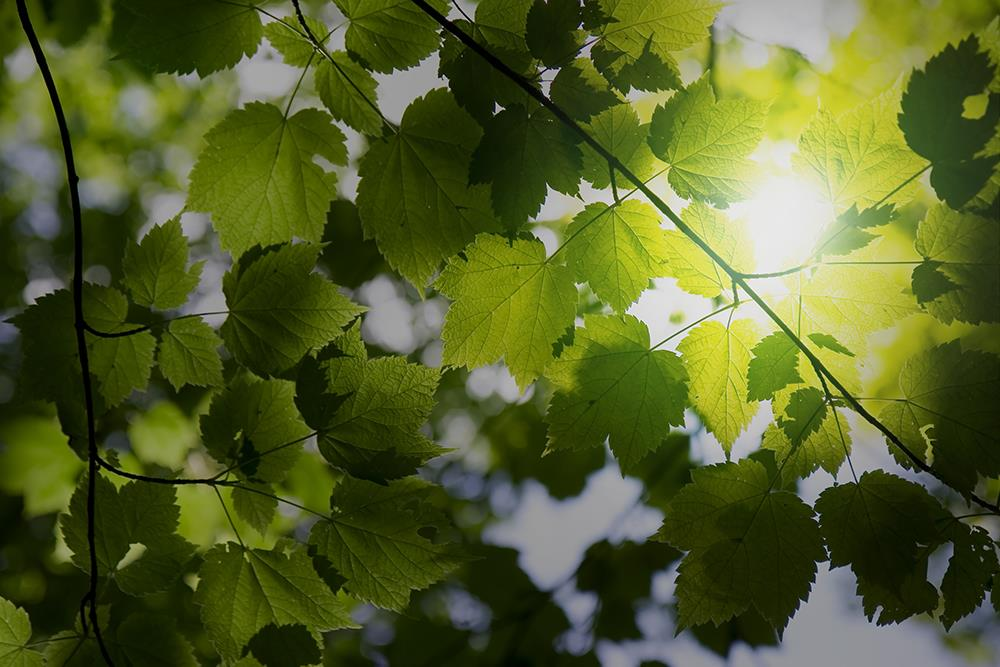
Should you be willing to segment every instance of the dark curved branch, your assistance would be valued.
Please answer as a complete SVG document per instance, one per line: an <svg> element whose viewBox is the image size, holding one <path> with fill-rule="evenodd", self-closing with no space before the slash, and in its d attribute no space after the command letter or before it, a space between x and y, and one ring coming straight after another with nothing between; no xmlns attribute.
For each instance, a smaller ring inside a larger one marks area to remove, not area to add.
<svg viewBox="0 0 1000 667"><path fill-rule="evenodd" d="M424 0L410 0L446 30L485 60L495 69L507 77L572 130L603 159L627 179L665 216L683 233L714 261L761 309L796 345L819 372L820 376L824 376L862 418L877 429L909 459L916 468L931 475L951 488L934 469L905 445L897 435L864 407L767 303L748 283L746 279L727 262L632 171L557 105L522 76L509 67ZM996 514L1000 514L1000 505L991 503L972 492L965 496L978 505Z"/></svg>
<svg viewBox="0 0 1000 667"><path fill-rule="evenodd" d="M87 532L89 554L89 586L88 591L81 603L81 621L86 632L87 624L82 612L85 604L89 611L89 619L103 659L110 667L114 664L103 638L98 618L97 603L99 576L96 552L95 518L96 514L96 478L98 474L98 457L93 396L88 353L85 337L86 324L83 309L83 244L82 213L78 186L79 177L76 171L69 128L53 77L40 42L35 32L24 0L16 0L19 19L45 84L56 119L65 160L72 215L74 257L73 266L72 291L74 310L74 326L77 348L81 369L81 379L85 405L88 451Z"/></svg>

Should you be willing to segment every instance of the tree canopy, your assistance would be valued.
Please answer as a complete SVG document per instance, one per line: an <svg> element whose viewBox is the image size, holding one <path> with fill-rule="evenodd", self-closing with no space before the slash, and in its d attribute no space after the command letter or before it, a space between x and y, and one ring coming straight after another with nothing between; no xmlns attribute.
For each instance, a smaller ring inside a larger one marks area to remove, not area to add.
<svg viewBox="0 0 1000 667"><path fill-rule="evenodd" d="M0 665L596 665L607 646L646 641L651 665L668 660L654 649L679 634L724 657L735 645L774 646L790 636L819 578L846 567L863 615L879 626L929 618L954 647L990 651L1000 609L1000 134L1000 19L988 3L954 3L901 20L897 3L864 3L851 31L829 36L824 59L741 32L738 12L712 0L272 0L18 0L0 7L0 308L0 509L9 529L0 548ZM495 534L533 488L570 503L606 468L642 490L554 586L545 584ZM641 509L657 516L658 531L627 528ZM567 602L574 593L591 596L585 619ZM640 620L645 608L663 617L659 635Z"/></svg>

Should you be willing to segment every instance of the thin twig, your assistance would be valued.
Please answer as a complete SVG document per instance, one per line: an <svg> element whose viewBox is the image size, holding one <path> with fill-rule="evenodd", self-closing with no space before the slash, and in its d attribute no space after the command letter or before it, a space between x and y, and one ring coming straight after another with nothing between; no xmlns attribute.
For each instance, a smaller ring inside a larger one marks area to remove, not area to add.
<svg viewBox="0 0 1000 667"><path fill-rule="evenodd" d="M301 8L299 0L292 0L298 21L315 50L328 60L333 67L339 72L361 98L378 114L384 125L394 134L398 133L398 127L386 118L376 103L367 96L332 57L307 24Z"/></svg>
<svg viewBox="0 0 1000 667"><path fill-rule="evenodd" d="M96 548L96 480L99 473L93 394L85 332L86 325L83 308L83 242L82 213L78 186L79 178L75 166L69 129L54 80L39 40L35 32L24 0L17 0L16 5L20 21L47 89L58 127L67 171L67 182L70 196L73 225L74 269L72 280L75 337L81 370L81 379L84 396L88 445L87 534L89 553L89 587L85 598L89 604L89 619L103 659L110 667L114 664L103 638L98 618L97 596L99 576ZM81 619L85 628L86 621Z"/></svg>

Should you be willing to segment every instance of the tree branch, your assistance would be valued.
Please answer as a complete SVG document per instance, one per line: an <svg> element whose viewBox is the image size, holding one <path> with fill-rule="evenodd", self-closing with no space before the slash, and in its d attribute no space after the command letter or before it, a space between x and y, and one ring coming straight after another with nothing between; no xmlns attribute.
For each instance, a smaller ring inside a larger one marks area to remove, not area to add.
<svg viewBox="0 0 1000 667"><path fill-rule="evenodd" d="M339 72L355 91L379 116L385 127L389 129L393 134L398 133L398 127L386 118L377 104L366 95L331 56L321 42L319 41L306 22L305 17L301 9L299 0L292 0L298 21L305 33L308 39L316 50L329 61L332 66Z"/></svg>
<svg viewBox="0 0 1000 667"><path fill-rule="evenodd" d="M559 121L572 130L603 159L616 169L683 233L714 261L761 309L796 345L817 369L820 375L824 375L859 415L873 426L902 451L918 469L933 476L950 488L937 472L904 444L897 435L866 409L826 367L810 348L798 337L784 321L732 266L674 212L671 208L622 162L557 105L522 76L514 71L424 0L410 0L419 8L460 41L483 58L495 69L507 77L554 115ZM985 509L1000 515L1000 507L970 492L966 497Z"/></svg>
<svg viewBox="0 0 1000 667"><path fill-rule="evenodd" d="M114 664L104 640L99 623L97 609L97 597L99 578L96 550L95 519L96 515L96 478L99 472L93 396L88 353L85 336L86 326L83 308L83 244L82 213L78 186L79 178L75 166L69 129L54 80L39 40L35 32L24 0L16 0L19 19L45 84L58 127L65 160L72 215L74 259L73 264L72 291L74 310L74 326L77 349L81 368L81 379L85 405L88 452L87 537L89 552L89 588L84 600L88 603L90 625L93 629L102 657L110 667ZM81 617L83 628L87 628L86 619Z"/></svg>

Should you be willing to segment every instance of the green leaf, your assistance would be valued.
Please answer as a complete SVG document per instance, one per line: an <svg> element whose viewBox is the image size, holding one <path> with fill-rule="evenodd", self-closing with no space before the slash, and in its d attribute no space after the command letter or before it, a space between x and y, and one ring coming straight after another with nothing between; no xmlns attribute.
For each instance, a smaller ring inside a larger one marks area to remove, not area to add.
<svg viewBox="0 0 1000 667"><path fill-rule="evenodd" d="M131 244L127 247L122 264L125 285L135 302L140 305L164 310L181 306L186 302L188 295L199 283L203 262L197 263L187 269L188 253L187 239L182 232L179 219L175 217L163 224L152 228L139 244Z"/></svg>
<svg viewBox="0 0 1000 667"><path fill-rule="evenodd" d="M528 15L532 5L532 0L480 0L476 6L475 21L477 31L481 34L488 46L508 51L525 51L527 47L525 41L526 23Z"/></svg>
<svg viewBox="0 0 1000 667"><path fill-rule="evenodd" d="M918 226L915 248L927 261L914 269L913 290L921 304L938 319L948 324L955 320L977 324L984 322L1000 322L1000 229L995 220L954 211L942 204L930 209Z"/></svg>
<svg viewBox="0 0 1000 667"><path fill-rule="evenodd" d="M747 367L751 362L751 350L760 338L760 327L751 319L740 319L724 324L714 321L708 321L691 330L677 346L691 381L689 390L692 405L706 427L719 441L728 457L737 438L748 425L758 409L757 401L748 399Z"/></svg>
<svg viewBox="0 0 1000 667"><path fill-rule="evenodd" d="M687 374L679 358L673 352L650 349L649 333L645 324L631 315L617 316L588 315L584 319L584 327L576 329L573 344L565 349L560 357L549 364L545 374L555 387L546 418L548 425L548 449L601 447L607 439L616 457L626 469L658 447L671 427L684 424L683 413L687 403Z"/></svg>
<svg viewBox="0 0 1000 667"><path fill-rule="evenodd" d="M847 255L854 251L865 247L875 239L876 235L865 230L872 227L885 225L893 218L895 209L892 204L868 208L859 212L855 204L837 217L834 223L825 229L813 252L813 258L820 259L825 255Z"/></svg>
<svg viewBox="0 0 1000 667"><path fill-rule="evenodd" d="M314 46L301 31L301 27L295 15L283 17L282 21L274 21L264 26L264 35L271 44L281 55L286 64L296 67L306 67L313 60L321 57L316 51ZM329 31L323 23L306 15L305 20L310 29L320 42L324 43Z"/></svg>
<svg viewBox="0 0 1000 667"><path fill-rule="evenodd" d="M163 590L175 581L194 552L194 546L176 534L179 516L174 486L132 481L117 489L106 478L97 476L95 490L95 518L96 558L100 575L114 579L121 590L129 595L142 596ZM69 513L60 516L60 526L74 563L85 572L90 570L88 538L87 478L83 477L70 501Z"/></svg>
<svg viewBox="0 0 1000 667"><path fill-rule="evenodd" d="M75 487L77 478L84 465L68 446L68 437L61 432L56 419L25 415L6 419L0 426L0 441L5 445L0 451L0 488L5 494L23 496L23 513L25 517L31 518L64 509Z"/></svg>
<svg viewBox="0 0 1000 667"><path fill-rule="evenodd" d="M638 57L633 57L603 41L599 41L592 46L590 54L595 66L617 90L624 94L628 94L633 89L652 92L681 88L682 84L678 64L672 56L668 55L661 57L653 52L651 43L647 43Z"/></svg>
<svg viewBox="0 0 1000 667"><path fill-rule="evenodd" d="M44 663L42 654L26 647L30 640L32 633L30 620L26 612L0 596L0 664L11 667L41 667Z"/></svg>
<svg viewBox="0 0 1000 667"><path fill-rule="evenodd" d="M954 290L958 289L957 285L943 273L938 270L942 263L926 260L914 267L911 277L911 284L912 290L918 302L923 306Z"/></svg>
<svg viewBox="0 0 1000 667"><path fill-rule="evenodd" d="M811 508L792 493L774 490L764 465L748 458L739 462L709 466L692 471L692 482L679 491L667 506L659 538L689 552L680 565L676 591L680 626L687 627L711 621L720 624L754 607L780 634L799 605L807 597L815 578L817 561L825 560L822 539Z"/></svg>
<svg viewBox="0 0 1000 667"><path fill-rule="evenodd" d="M452 35L445 33L444 43L439 53L440 61L438 75L448 79L449 86L458 104L470 114L480 125L485 125L494 114L497 105L505 107L515 104L530 106L536 104L523 89ZM455 23L458 28L475 39L476 43L487 48L502 62L515 72L530 80L538 72L531 54L526 51L503 49L489 45L477 27L465 20L459 19Z"/></svg>
<svg viewBox="0 0 1000 667"><path fill-rule="evenodd" d="M928 461L949 485L961 491L972 491L979 475L992 478L1000 473L1000 413L995 408L995 397L1000 394L1000 358L992 354L974 350L964 350L957 340L915 355L904 364L898 380L903 399L888 404L878 415L912 452ZM902 465L910 465L907 458L893 445L890 449Z"/></svg>
<svg viewBox="0 0 1000 667"><path fill-rule="evenodd" d="M88 335L89 358L91 374L97 378L99 390L110 407L119 404L129 396L133 389L143 391L148 384L153 364L156 345L155 337L147 330L126 336L107 338ZM103 332L113 333L134 329L135 325L127 324L128 301L124 295L114 289L93 285L85 291L84 313L88 324Z"/></svg>
<svg viewBox="0 0 1000 667"><path fill-rule="evenodd" d="M853 482L827 488L816 502L821 528L829 550L831 567L851 566L859 581L859 591L866 597L866 610L870 618L874 611L873 602L884 605L890 617L908 614L907 607L922 602L926 594L918 594L926 581L926 553L923 545L938 541L938 531L935 522L944 512L923 487L880 470L864 472L857 483ZM899 609L891 609L894 600Z"/></svg>
<svg viewBox="0 0 1000 667"><path fill-rule="evenodd" d="M374 239L391 266L419 289L423 288L444 259L458 252L480 232L498 230L499 226L490 208L488 187L466 185L471 154L482 134L481 129L457 104L448 91L437 89L411 103L404 113L399 132L383 142L374 142L359 164L358 209L366 236Z"/></svg>
<svg viewBox="0 0 1000 667"><path fill-rule="evenodd" d="M134 665L148 665L152 667L198 667L199 663L194 656L193 648L185 638L176 631L174 618L146 613L130 613L115 631L114 648L122 654L121 662Z"/></svg>
<svg viewBox="0 0 1000 667"><path fill-rule="evenodd" d="M941 583L941 590L944 600L944 607L941 617L941 621L947 631L956 622L976 610L982 602L993 578L1000 569L995 544L987 531L980 526L968 526L956 520L949 524L948 534L954 545L953 552Z"/></svg>
<svg viewBox="0 0 1000 667"><path fill-rule="evenodd" d="M659 166L659 162L652 153L648 145L649 124L640 125L638 115L630 104L619 104L596 115L587 126L588 132L599 144L603 146L639 178L644 181L652 177ZM609 187L611 183L608 163L587 144L582 144L583 168L582 176L596 188L601 189ZM619 174L615 174L616 184L626 185L625 179Z"/></svg>
<svg viewBox="0 0 1000 667"><path fill-rule="evenodd" d="M227 467L233 466L236 474L251 481L280 482L301 454L302 446L301 441L311 432L302 421L294 403L294 384L279 380L260 380L248 375L244 375L229 383L223 391L215 395L207 414L201 417L202 440L211 456Z"/></svg>
<svg viewBox="0 0 1000 667"><path fill-rule="evenodd" d="M826 398L823 392L814 387L804 387L796 390L791 394L784 413L776 418L776 423L789 440L792 452L798 448L804 440L820 428L826 416L827 410Z"/></svg>
<svg viewBox="0 0 1000 667"><path fill-rule="evenodd" d="M669 182L678 195L684 198L711 202L720 206L749 197L752 180L753 164L747 159L762 137L767 108L765 103L747 99L717 101L707 76L703 75L699 80L677 93L654 111L650 126L649 145L656 156L670 164Z"/></svg>
<svg viewBox="0 0 1000 667"><path fill-rule="evenodd" d="M199 317L195 318L176 319L170 322L161 339L158 354L158 363L164 376L177 391L185 385L211 387L223 385L222 364L218 349L222 344L222 340L210 326Z"/></svg>
<svg viewBox="0 0 1000 667"><path fill-rule="evenodd" d="M335 194L333 173L325 171L312 160L317 155L336 165L346 165L347 159L344 135L327 113L314 109L304 109L287 118L273 105L253 101L228 115L205 135L206 145L191 172L187 206L189 210L209 212L224 249L240 254L256 244L264 245L289 241L294 237L315 242L321 238L327 209Z"/></svg>
<svg viewBox="0 0 1000 667"><path fill-rule="evenodd" d="M199 574L201 578L193 599L201 608L202 621L215 648L224 659L235 661L253 636L267 624L304 624L312 633L354 627L344 600L333 594L318 575L304 549L296 548L288 553L245 548L232 542L214 546L205 556Z"/></svg>
<svg viewBox="0 0 1000 667"><path fill-rule="evenodd" d="M492 183L492 208L510 229L516 229L528 218L536 215L546 197L547 186L565 194L574 195L578 193L582 159L576 136L561 123L546 109L539 109L530 114L523 106L517 105L501 111L486 124L483 136L472 157L469 170L470 183Z"/></svg>
<svg viewBox="0 0 1000 667"><path fill-rule="evenodd" d="M415 65L437 49L440 42L437 23L408 0L335 0L335 4L349 21L345 37L347 50L356 54L372 69L379 72L388 73L395 69L406 69ZM429 0L429 4L440 12L447 14L448 6L446 0Z"/></svg>
<svg viewBox="0 0 1000 667"><path fill-rule="evenodd" d="M57 402L63 410L82 404L83 398L79 379L81 373L74 330L75 323L73 298L69 290L61 290L43 296L10 321L20 329L24 360L19 380L26 396ZM92 378L98 390L96 398L112 406L121 402L135 389L143 390L147 386L152 368L155 339L147 330L133 335L115 338L101 338L87 333ZM128 302L125 296L113 288L84 283L83 308L87 324L99 331L113 333L133 329L137 325L126 323ZM102 402L96 406L100 412L106 407Z"/></svg>
<svg viewBox="0 0 1000 667"><path fill-rule="evenodd" d="M666 266L668 275L677 279L678 286L689 293L714 298L732 289L732 280L712 259L685 234L676 230L666 232L667 241ZM753 265L752 243L746 226L740 221L727 219L725 214L702 203L696 201L682 211L682 220L725 261L737 271L750 271Z"/></svg>
<svg viewBox="0 0 1000 667"><path fill-rule="evenodd" d="M151 406L144 412L138 415L129 423L127 431L131 448L142 462L155 464L171 469L178 469L182 467L190 450L196 446L199 440L197 430L193 422L175 403L168 401L160 401Z"/></svg>
<svg viewBox="0 0 1000 667"><path fill-rule="evenodd" d="M268 485L256 483L245 483L247 484L232 489L232 500L234 509L239 517L245 521L255 530L262 535L265 535L276 514L278 502L276 498L265 494L273 494L272 488Z"/></svg>
<svg viewBox="0 0 1000 667"><path fill-rule="evenodd" d="M571 116L579 120L585 121L597 114L621 103L620 97L611 90L607 81L594 67L590 60L579 58L561 68L550 85L550 99Z"/></svg>
<svg viewBox="0 0 1000 667"><path fill-rule="evenodd" d="M317 93L334 118L343 121L359 132L374 136L380 135L383 128L383 121L377 106L377 82L369 72L350 58L346 52L336 51L330 53L330 59L323 58L317 65L314 74Z"/></svg>
<svg viewBox="0 0 1000 667"><path fill-rule="evenodd" d="M804 381L798 371L799 349L793 340L783 332L779 330L763 338L752 350L753 357L748 366L748 400L767 400L773 398L774 393L792 384Z"/></svg>
<svg viewBox="0 0 1000 667"><path fill-rule="evenodd" d="M908 144L914 151L932 162L931 183L937 195L955 209L960 208L983 188L1000 160L1000 156L976 157L994 135L1000 115L1000 93L991 93L986 112L978 118L964 118L964 101L970 96L983 93L995 78L995 69L988 54L979 50L979 42L975 36L969 36L956 47L950 44L927 62L924 70L914 70L902 99L899 123Z"/></svg>
<svg viewBox="0 0 1000 667"><path fill-rule="evenodd" d="M610 206L600 203L588 205L574 219L566 229L565 249L568 265L573 269L577 282L588 282L596 295L619 313L623 313L649 285L650 280L663 274L663 258L666 253L666 240L658 212L647 204L626 199L622 203Z"/></svg>
<svg viewBox="0 0 1000 667"><path fill-rule="evenodd" d="M861 210L882 202L907 179L919 171L926 164L907 147L896 122L899 95L897 89L891 89L836 119L827 109L821 109L801 134L797 153L791 157L797 171L816 184L823 196L833 204L838 215L854 206ZM911 188L905 187L889 197L889 202L904 201Z"/></svg>
<svg viewBox="0 0 1000 667"><path fill-rule="evenodd" d="M293 367L310 349L321 346L331 339L364 310L339 292L337 286L312 271L321 250L321 246L303 243L255 250L243 256L224 277L222 286L230 312L220 330L221 336L236 359L259 374L274 375Z"/></svg>
<svg viewBox="0 0 1000 667"><path fill-rule="evenodd" d="M19 329L22 348L23 362L18 380L20 388L25 397L71 404L83 399L79 382L67 381L71 375L79 377L81 373L74 330L74 309L72 293L68 290L64 289L38 297L36 302L9 320Z"/></svg>
<svg viewBox="0 0 1000 667"><path fill-rule="evenodd" d="M635 86L638 81L629 76L628 68L635 69L637 65L648 68L653 62L661 68L676 72L676 64L671 54L684 49L708 37L708 29L722 5L710 0L679 0L667 3L650 3L643 0L600 0L600 10L611 20L599 30L601 40L595 47L595 61L602 60L609 63L604 69L611 69L622 81L619 87L625 86L622 92L628 92L628 83L643 90L654 90L669 87L670 78L665 77L661 87L647 87Z"/></svg>
<svg viewBox="0 0 1000 667"><path fill-rule="evenodd" d="M872 333L895 326L901 320L919 311L916 301L910 293L907 267L899 265L865 266L866 262L874 260L871 248L850 255L847 261L858 263L843 265L822 265L811 271L809 275L799 274L783 279L786 295L777 299L774 310L787 323L795 323L795 331L801 339L816 332L832 336L863 360L868 350L868 340ZM860 391L859 365L856 359L825 348L817 348L813 353L853 392ZM801 368L801 373L811 373L812 368Z"/></svg>
<svg viewBox="0 0 1000 667"><path fill-rule="evenodd" d="M578 0L534 0L526 18L525 40L530 52L546 66L561 66L576 53L580 46L580 34L577 30L582 20L582 9Z"/></svg>
<svg viewBox="0 0 1000 667"><path fill-rule="evenodd" d="M345 476L333 491L330 518L314 524L309 543L319 557L326 559L346 580L345 589L359 598L382 608L400 611L408 606L410 591L423 589L443 579L465 560L454 545L430 539L427 530L442 528L443 517L427 498L433 487L422 480L412 477L395 481L384 487Z"/></svg>
<svg viewBox="0 0 1000 667"><path fill-rule="evenodd" d="M323 659L318 637L301 624L278 625L268 624L251 639L248 645L250 653L264 666L304 667L323 663Z"/></svg>
<svg viewBox="0 0 1000 667"><path fill-rule="evenodd" d="M346 366L355 364L355 359L341 356L318 362L321 388L319 394L311 387L305 387L300 373L296 399L306 415L317 420L309 423L319 429L318 443L320 451L330 463L345 470L353 476L380 483L416 472L417 467L445 451L418 431L430 416L439 379L438 370L407 362L403 357L385 357L362 361L360 372ZM317 402L336 398L329 410Z"/></svg>
<svg viewBox="0 0 1000 667"><path fill-rule="evenodd" d="M851 351L840 343L836 338L831 335L817 332L808 334L808 338L815 344L820 347L826 349L851 357L855 356Z"/></svg>
<svg viewBox="0 0 1000 667"><path fill-rule="evenodd" d="M547 260L543 244L536 239L517 239L510 241L499 236L481 235L462 254L450 260L434 285L440 292L454 301L448 310L442 331L443 361L446 365L476 367L496 362L503 358L522 390L542 373L552 356L552 346L572 323L576 313L577 292L570 269Z"/></svg>
<svg viewBox="0 0 1000 667"><path fill-rule="evenodd" d="M764 432L761 447L775 452L775 460L780 464L783 478L790 479L806 478L820 467L835 476L849 453L851 445L849 425L846 419L835 408L822 410L823 414L820 419L810 419L802 430L793 431L791 438L786 431L790 429L774 424L769 425Z"/></svg>
<svg viewBox="0 0 1000 667"><path fill-rule="evenodd" d="M203 77L213 72L233 67L245 56L252 56L256 51L263 33L261 21L256 8L246 5L198 0L180 0L172 2L163 2L144 0L115 0L109 43L119 55L143 67L157 72L187 74L193 71Z"/></svg>

